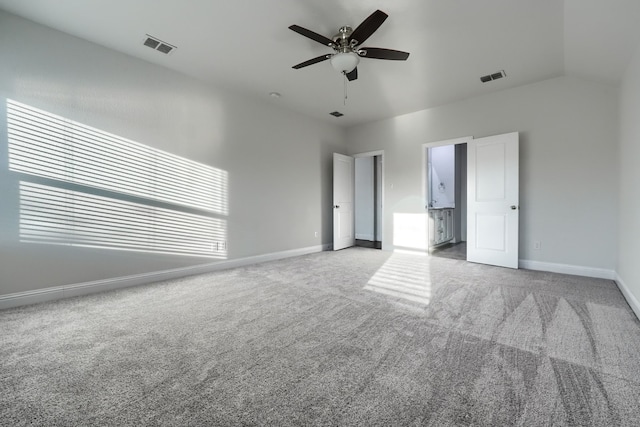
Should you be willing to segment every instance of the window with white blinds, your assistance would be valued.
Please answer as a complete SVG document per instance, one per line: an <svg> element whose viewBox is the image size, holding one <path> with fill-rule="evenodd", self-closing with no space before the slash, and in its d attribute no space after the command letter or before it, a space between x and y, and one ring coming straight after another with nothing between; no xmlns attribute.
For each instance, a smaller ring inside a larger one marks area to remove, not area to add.
<svg viewBox="0 0 640 427"><path fill-rule="evenodd" d="M226 258L227 172L116 136L8 99L7 114L10 170L24 175L20 183L20 238L21 242L92 247Z"/></svg>

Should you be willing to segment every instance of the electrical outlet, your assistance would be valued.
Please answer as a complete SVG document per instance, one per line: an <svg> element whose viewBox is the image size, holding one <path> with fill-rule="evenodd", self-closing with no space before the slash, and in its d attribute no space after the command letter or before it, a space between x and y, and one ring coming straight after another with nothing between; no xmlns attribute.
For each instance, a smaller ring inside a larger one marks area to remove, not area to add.
<svg viewBox="0 0 640 427"><path fill-rule="evenodd" d="M540 250L541 248L541 242L539 241L535 241L534 244L534 250Z"/></svg>
<svg viewBox="0 0 640 427"><path fill-rule="evenodd" d="M318 231L314 232L314 237L316 237L317 239L318 235L318 232L316 232Z"/></svg>

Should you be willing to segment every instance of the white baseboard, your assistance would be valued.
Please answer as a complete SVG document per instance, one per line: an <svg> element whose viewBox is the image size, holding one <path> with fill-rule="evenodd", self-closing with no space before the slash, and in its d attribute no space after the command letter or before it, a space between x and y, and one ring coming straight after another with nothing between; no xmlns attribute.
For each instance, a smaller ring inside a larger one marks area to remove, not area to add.
<svg viewBox="0 0 640 427"><path fill-rule="evenodd" d="M64 298L64 286L58 286L42 289L16 293L0 296L0 310L8 308L18 307L20 306L40 303Z"/></svg>
<svg viewBox="0 0 640 427"><path fill-rule="evenodd" d="M519 262L519 268L533 270L550 272L574 275L597 278L613 280L615 279L615 272L612 270L580 266L544 262L528 260L521 260Z"/></svg>
<svg viewBox="0 0 640 427"><path fill-rule="evenodd" d="M358 232L355 236L356 239L361 240L375 241L374 235L370 234L358 234Z"/></svg>
<svg viewBox="0 0 640 427"><path fill-rule="evenodd" d="M161 271L75 284L59 286L30 291L16 293L0 296L0 310L32 304L90 294L111 290L145 284L182 277L238 267L325 251L332 249L332 244L324 244L315 246L284 251L248 257Z"/></svg>
<svg viewBox="0 0 640 427"><path fill-rule="evenodd" d="M640 319L640 303L634 294L630 290L622 278L616 273L615 277L615 281L618 287L625 298L627 302L632 309L638 319Z"/></svg>

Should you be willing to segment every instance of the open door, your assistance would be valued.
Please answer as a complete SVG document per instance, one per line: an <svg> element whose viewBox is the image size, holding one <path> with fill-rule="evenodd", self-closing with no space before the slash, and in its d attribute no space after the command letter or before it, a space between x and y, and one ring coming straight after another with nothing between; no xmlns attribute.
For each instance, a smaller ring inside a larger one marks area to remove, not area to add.
<svg viewBox="0 0 640 427"><path fill-rule="evenodd" d="M355 158L348 156L335 153L333 155L333 230L334 234L333 243L333 249L336 250L347 248L355 245L355 213L354 209L355 199Z"/></svg>
<svg viewBox="0 0 640 427"><path fill-rule="evenodd" d="M470 140L467 145L467 261L513 268L518 268L519 186L519 143L518 132Z"/></svg>

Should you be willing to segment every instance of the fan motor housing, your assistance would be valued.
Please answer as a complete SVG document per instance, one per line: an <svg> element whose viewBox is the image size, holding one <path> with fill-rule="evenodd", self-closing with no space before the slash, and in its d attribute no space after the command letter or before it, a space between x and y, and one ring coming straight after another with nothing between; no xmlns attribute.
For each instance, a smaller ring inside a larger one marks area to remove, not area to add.
<svg viewBox="0 0 640 427"><path fill-rule="evenodd" d="M354 30L348 26L343 26L338 30L338 34L334 35L333 39L334 39L339 51L345 51L344 49L349 47L349 38Z"/></svg>

